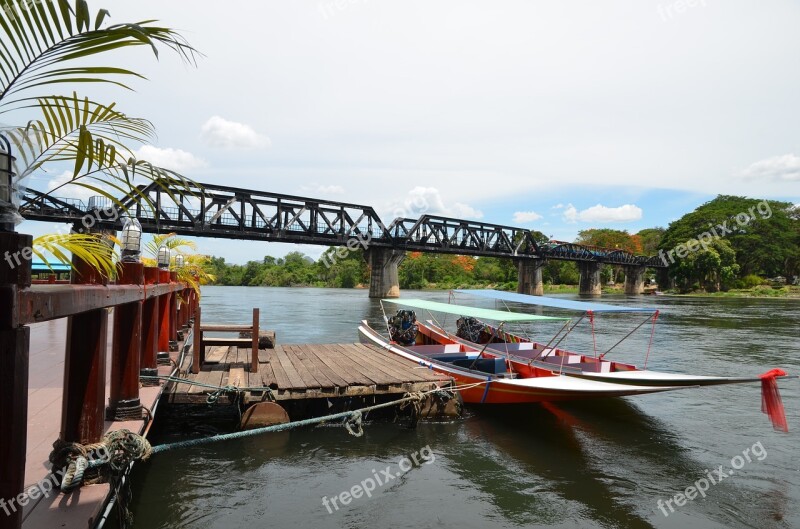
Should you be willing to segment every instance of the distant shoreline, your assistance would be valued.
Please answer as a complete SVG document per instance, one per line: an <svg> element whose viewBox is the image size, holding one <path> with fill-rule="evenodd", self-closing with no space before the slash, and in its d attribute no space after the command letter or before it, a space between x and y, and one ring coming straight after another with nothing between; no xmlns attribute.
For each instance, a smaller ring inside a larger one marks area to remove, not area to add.
<svg viewBox="0 0 800 529"><path fill-rule="evenodd" d="M672 291L665 291L663 295L673 297L724 298L790 299L800 299L800 287L788 286L781 289L774 289L770 287L758 287L751 289L734 289L722 292L698 292L680 293ZM206 286L230 286L254 288L262 287L279 288L337 288L343 290L364 290L369 287L365 285L359 285L349 288L316 286L318 285L295 285L285 286L263 285L231 285L210 284ZM544 285L544 294L578 294L578 285ZM459 285L451 287L442 287L430 286L415 290L435 292L452 290L460 288L495 288L499 285ZM624 294L622 287L606 287L602 289L602 294ZM649 296L654 295L646 291L642 296Z"/></svg>

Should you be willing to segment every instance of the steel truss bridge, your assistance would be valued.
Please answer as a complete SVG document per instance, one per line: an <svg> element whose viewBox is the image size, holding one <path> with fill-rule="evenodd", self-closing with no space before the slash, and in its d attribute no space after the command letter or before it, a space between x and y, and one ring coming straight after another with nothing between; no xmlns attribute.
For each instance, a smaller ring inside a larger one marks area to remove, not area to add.
<svg viewBox="0 0 800 529"><path fill-rule="evenodd" d="M372 207L326 200L257 191L213 184L184 183L174 185L157 182L137 188L137 196L146 196L152 205L128 197L120 200L130 216L137 218L146 233L176 233L180 235L334 246L344 245L355 238L368 241L369 247L414 251L526 259L545 259L666 268L660 257L637 256L623 250L608 249L557 241L537 242L528 229L423 214L417 219L399 217L386 226ZM53 197L29 188L22 197L20 211L24 219L77 224L89 215L95 219L97 228L120 229L119 208L103 197L92 197L87 204L75 199Z"/></svg>

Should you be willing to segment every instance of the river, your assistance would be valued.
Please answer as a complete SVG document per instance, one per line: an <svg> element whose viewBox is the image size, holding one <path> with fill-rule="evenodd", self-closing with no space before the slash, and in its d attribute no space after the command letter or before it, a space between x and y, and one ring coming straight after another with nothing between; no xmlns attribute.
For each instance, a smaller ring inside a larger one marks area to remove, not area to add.
<svg viewBox="0 0 800 529"><path fill-rule="evenodd" d="M367 424L363 438L350 437L344 428L331 426L219 444L158 456L134 470L131 508L137 529L214 529L284 527L310 528L549 527L578 528L800 528L800 380L780 382L791 432L775 432L760 408L760 386L755 384L702 388L645 396L499 410L469 409L466 419L443 423L421 423L413 431L391 424ZM788 300L605 296L604 301L654 306L661 310L648 367L679 372L722 375L756 375L776 366L800 374L800 302ZM260 307L263 327L276 330L279 343L337 343L357 341L356 324L365 318L382 329L381 306L363 290L233 287L211 287L203 289L204 321L246 323L251 307ZM606 350L640 321L639 315L611 314L597 316L598 349ZM608 357L642 365L651 332L646 325ZM329 499L367 480L388 480L367 495L333 507ZM572 350L594 348L587 327L579 327L563 346ZM402 295L447 302L448 293L403 291ZM707 489L693 499L676 502L674 495L692 486ZM178 439L183 433L159 426L157 442ZM459 297L459 303L493 308L493 301ZM537 337L556 331L550 322L535 326ZM380 478L388 466L395 479ZM218 428L212 424L201 426L211 433ZM546 314L564 315L550 308ZM511 307L536 312L531 307Z"/></svg>

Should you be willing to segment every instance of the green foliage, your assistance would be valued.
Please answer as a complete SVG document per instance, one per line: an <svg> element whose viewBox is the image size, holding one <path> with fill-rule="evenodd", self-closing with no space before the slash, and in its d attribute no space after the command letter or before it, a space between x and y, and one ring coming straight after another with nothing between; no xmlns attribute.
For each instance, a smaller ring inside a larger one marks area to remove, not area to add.
<svg viewBox="0 0 800 529"><path fill-rule="evenodd" d="M648 228L640 231L633 237L638 237L641 243L641 253L644 255L652 256L657 254L666 229L659 227L655 228Z"/></svg>
<svg viewBox="0 0 800 529"><path fill-rule="evenodd" d="M757 275L753 274L749 274L739 279L735 282L735 288L740 289L750 289L761 285L765 283L765 280Z"/></svg>
<svg viewBox="0 0 800 529"><path fill-rule="evenodd" d="M684 243L687 248L692 249L685 257L679 259L671 272L682 291L701 289L710 292L729 289L739 271L739 266L736 262L736 253L733 249L730 242L724 239L716 239L707 244L704 248L695 238Z"/></svg>
<svg viewBox="0 0 800 529"><path fill-rule="evenodd" d="M560 284L569 285L578 285L580 277L576 263L567 261L549 261L545 266L543 270L543 283L556 285Z"/></svg>
<svg viewBox="0 0 800 529"><path fill-rule="evenodd" d="M592 229L582 230L578 233L578 237L575 242L581 244L603 247L604 248L625 250L631 253L636 254L640 253L641 249L638 241L625 230L605 229Z"/></svg>
<svg viewBox="0 0 800 529"><path fill-rule="evenodd" d="M292 252L283 258L266 257L261 261L251 261L243 265L233 265L226 263L223 257L211 257L205 263L206 272L216 277L216 284L225 285L268 286L311 286L341 288L351 288L368 285L370 274L363 252L360 248L346 251L331 246L316 262L299 252ZM511 259L502 259L485 257L477 258L456 255L434 254L424 254L411 252L397 269L401 289L446 288L491 286L499 289L516 290L517 270Z"/></svg>
<svg viewBox="0 0 800 529"><path fill-rule="evenodd" d="M787 202L761 200L743 197L720 195L670 224L661 242L660 249L666 252L674 249L680 244L693 239L708 240L719 236L729 242L736 255L741 275L756 274L766 276L784 275L790 277L797 274L800 258L800 220L793 205Z"/></svg>

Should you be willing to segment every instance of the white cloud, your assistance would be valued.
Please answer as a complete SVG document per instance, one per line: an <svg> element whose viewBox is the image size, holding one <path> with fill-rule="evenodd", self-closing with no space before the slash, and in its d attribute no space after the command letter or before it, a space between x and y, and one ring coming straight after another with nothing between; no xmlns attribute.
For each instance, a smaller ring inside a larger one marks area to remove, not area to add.
<svg viewBox="0 0 800 529"><path fill-rule="evenodd" d="M219 116L212 116L202 125L201 132L201 138L208 146L226 149L243 149L250 150L265 149L270 147L271 141L267 136L257 133L253 128L246 124L227 120Z"/></svg>
<svg viewBox="0 0 800 529"><path fill-rule="evenodd" d="M469 205L457 202L447 206L437 188L417 186L408 192L407 197L401 201L390 204L388 208L389 221L399 217L408 218L416 218L425 214L437 215L462 219L479 219L483 217L483 213Z"/></svg>
<svg viewBox="0 0 800 529"><path fill-rule="evenodd" d="M47 186L48 192L56 190L53 196L61 198L72 198L80 200L87 204L89 198L97 195L97 192L88 189L82 186L68 183L73 175L73 171L66 171L48 181ZM101 187L97 182L90 182L85 182L94 186Z"/></svg>
<svg viewBox="0 0 800 529"><path fill-rule="evenodd" d="M519 211L514 213L513 217L514 223L528 223L533 222L542 218L542 216L537 213L533 211L523 212Z"/></svg>
<svg viewBox="0 0 800 529"><path fill-rule="evenodd" d="M564 204L560 203L559 204L552 206L551 209L563 209L565 207Z"/></svg>
<svg viewBox="0 0 800 529"><path fill-rule="evenodd" d="M741 174L745 179L783 181L800 181L800 157L793 154L787 154L780 156L776 156L755 162L745 169Z"/></svg>
<svg viewBox="0 0 800 529"><path fill-rule="evenodd" d="M643 211L637 205L628 204L617 207L609 207L598 204L589 208L579 211L572 204L568 204L564 210L563 214L563 218L566 222L573 223L578 221L585 222L627 222L641 219Z"/></svg>
<svg viewBox="0 0 800 529"><path fill-rule="evenodd" d="M345 189L339 185L325 185L314 183L302 186L299 188L299 192L304 194L319 195L340 195L345 193Z"/></svg>
<svg viewBox="0 0 800 529"><path fill-rule="evenodd" d="M205 167L208 165L206 161L184 150L171 148L161 148L149 145L144 145L134 152L135 157L149 162L156 166L179 172L189 171Z"/></svg>

